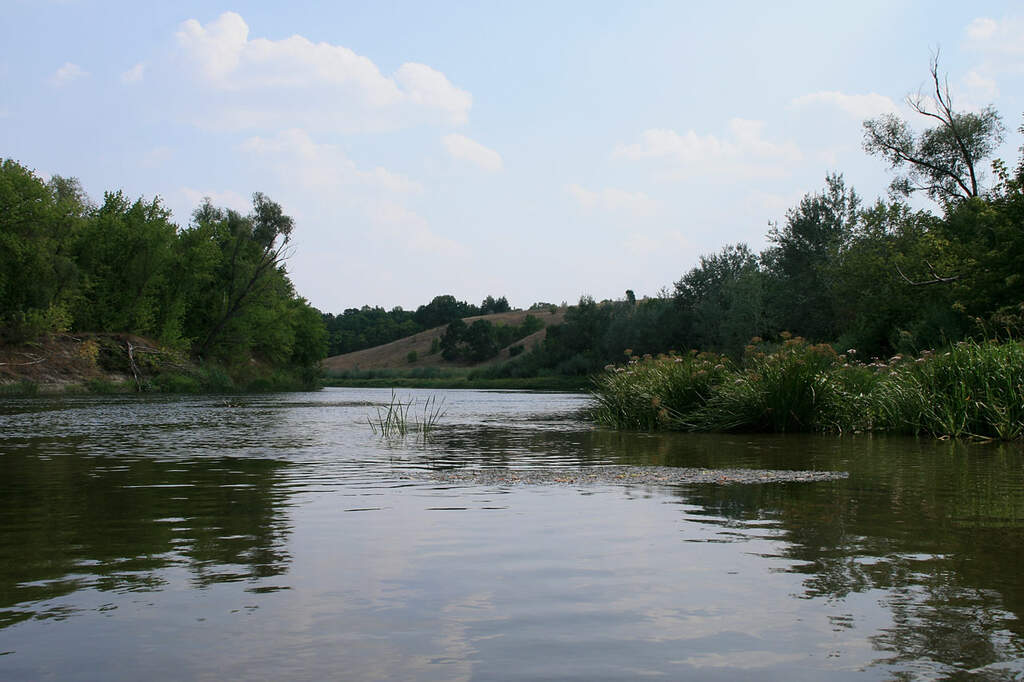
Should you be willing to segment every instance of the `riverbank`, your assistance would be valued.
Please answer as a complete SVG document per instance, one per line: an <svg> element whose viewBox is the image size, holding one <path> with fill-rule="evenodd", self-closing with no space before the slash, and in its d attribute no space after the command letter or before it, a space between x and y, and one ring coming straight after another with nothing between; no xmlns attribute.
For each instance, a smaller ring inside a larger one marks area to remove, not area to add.
<svg viewBox="0 0 1024 682"><path fill-rule="evenodd" d="M274 367L253 358L242 360L232 366L209 362L198 362L182 351L164 346L144 337L128 334L52 334L24 344L0 346L0 396L51 395L86 393L104 394L146 392L181 393L209 393L307 390L316 386L317 374L289 368Z"/></svg>
<svg viewBox="0 0 1024 682"><path fill-rule="evenodd" d="M591 378L584 376L568 376L556 375L525 377L489 377L479 370L471 368L451 368L429 367L428 368L351 370L336 372L328 371L321 379L323 386L358 388L400 388L498 390L532 390L580 393L588 391L592 386Z"/></svg>

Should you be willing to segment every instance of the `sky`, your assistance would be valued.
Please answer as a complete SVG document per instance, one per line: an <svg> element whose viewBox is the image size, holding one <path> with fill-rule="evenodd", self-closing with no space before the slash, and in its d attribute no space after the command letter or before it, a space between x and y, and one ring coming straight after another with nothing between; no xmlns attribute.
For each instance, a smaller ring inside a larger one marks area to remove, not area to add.
<svg viewBox="0 0 1024 682"><path fill-rule="evenodd" d="M109 190L163 201L183 228L202 199L247 213L254 191L266 194L296 220L288 272L299 293L325 313L366 305L412 309L443 293L478 304L486 295L505 296L515 308L546 302L652 295L671 286L706 254L738 241L762 250L769 226L837 171L868 202L884 196L892 176L882 159L867 156L861 148L863 120L892 111L924 126L907 111L905 97L929 85L929 61L937 50L958 110L995 106L1008 128L999 158L1017 162L1024 101L1024 6L1018 2L730 2L426 2L129 2L90 0L0 0L0 158L14 159L42 176L76 176L94 202Z"/></svg>

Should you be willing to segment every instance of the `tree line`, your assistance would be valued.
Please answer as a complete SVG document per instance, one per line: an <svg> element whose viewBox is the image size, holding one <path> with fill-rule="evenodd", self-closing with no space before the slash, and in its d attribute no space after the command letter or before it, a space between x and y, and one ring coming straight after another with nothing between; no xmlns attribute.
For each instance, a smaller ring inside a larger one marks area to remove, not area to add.
<svg viewBox="0 0 1024 682"><path fill-rule="evenodd" d="M75 179L55 176L46 182L14 159L0 161L0 343L21 343L52 332L134 333L226 366L243 364L255 357L273 367L292 367L310 378L326 352L327 335L319 312L297 295L285 269L294 222L279 205L260 193L254 194L249 214L214 206L208 199L194 212L188 225L180 229L158 198L131 200L120 191L105 193L101 204L93 204Z"/></svg>
<svg viewBox="0 0 1024 682"><path fill-rule="evenodd" d="M976 112L957 111L935 60L931 64L931 94L908 97L909 107L931 126L917 133L908 121L891 114L863 122L865 152L883 159L895 174L888 196L867 205L839 173L828 174L822 190L805 195L767 235L768 247L757 254L745 244L733 244L701 257L696 265L659 296L637 300L629 291L623 300L597 302L585 296L566 313L564 324L549 328L545 341L492 374L522 377L548 373L587 374L623 360L627 350L637 355L696 349L740 356L751 339L778 339L785 332L877 357L941 347L965 338L1020 337L1024 330L1024 151L1015 167L992 157L1006 133L1000 116L991 106ZM935 201L939 211L915 210L909 199L918 192Z"/></svg>
<svg viewBox="0 0 1024 682"><path fill-rule="evenodd" d="M328 354L332 356L356 351L384 344L467 317L507 312L513 310L505 296L495 298L489 294L478 306L457 299L449 294L435 296L428 304L421 305L414 311L407 311L398 305L389 311L379 306L345 309L341 315L322 314L329 338Z"/></svg>

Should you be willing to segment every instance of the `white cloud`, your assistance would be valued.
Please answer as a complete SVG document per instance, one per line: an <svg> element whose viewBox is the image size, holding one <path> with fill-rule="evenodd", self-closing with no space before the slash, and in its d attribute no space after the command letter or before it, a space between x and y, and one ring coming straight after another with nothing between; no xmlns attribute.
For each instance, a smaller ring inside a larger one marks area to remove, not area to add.
<svg viewBox="0 0 1024 682"><path fill-rule="evenodd" d="M316 143L307 132L301 129L289 129L267 138L256 136L249 138L242 143L241 149L259 158L273 160L272 166L283 176L309 190L333 192L346 187L358 186L361 191L371 189L398 194L419 193L424 190L419 183L380 167L362 171L335 145Z"/></svg>
<svg viewBox="0 0 1024 682"><path fill-rule="evenodd" d="M51 76L51 81L56 85L63 85L72 81L88 76L88 72L84 71L79 65L71 62L66 62Z"/></svg>
<svg viewBox="0 0 1024 682"><path fill-rule="evenodd" d="M605 212L623 212L635 217L650 217L657 212L657 203L646 194L642 192L630 192L616 188L605 188L599 191L589 190L577 184L571 184L566 187L567 192L574 198L579 206L586 210L597 210Z"/></svg>
<svg viewBox="0 0 1024 682"><path fill-rule="evenodd" d="M772 176L782 174L787 166L804 158L799 148L791 142L774 142L763 138L764 122L738 118L729 121L727 135L721 138L713 134L701 135L691 129L682 134L670 129L650 129L643 132L639 143L617 145L612 157L632 160L662 160L675 167L676 175L727 173L748 176Z"/></svg>
<svg viewBox="0 0 1024 682"><path fill-rule="evenodd" d="M973 41L982 41L991 39L995 35L998 30L999 26L997 22L989 18L975 18L967 27L966 32L969 39Z"/></svg>
<svg viewBox="0 0 1024 682"><path fill-rule="evenodd" d="M390 202L379 202L369 206L368 216L378 230L388 237L388 244L400 245L415 253L427 253L452 257L466 257L470 253L462 244L433 232L427 220L414 212L398 204Z"/></svg>
<svg viewBox="0 0 1024 682"><path fill-rule="evenodd" d="M501 170L503 166L502 157L495 151L463 135L453 133L445 136L442 140L449 154L454 158L470 162L487 171L494 172Z"/></svg>
<svg viewBox="0 0 1024 682"><path fill-rule="evenodd" d="M403 205L406 197L423 193L423 188L419 183L381 167L362 170L335 145L317 143L305 130L291 129L270 137L251 137L242 143L241 150L249 154L253 162L277 175L281 188L293 203L308 206L311 213L318 213L337 220L339 215L352 214L351 224L368 226L370 230L359 233L358 240L378 243L383 247L401 246L413 253L425 253L463 258L468 252L464 246L433 231L427 219Z"/></svg>
<svg viewBox="0 0 1024 682"><path fill-rule="evenodd" d="M145 63L141 62L121 74L121 82L125 84L134 84L142 81L146 67Z"/></svg>
<svg viewBox="0 0 1024 682"><path fill-rule="evenodd" d="M975 70L971 70L964 77L964 83L969 97L972 101L976 100L989 101L995 99L999 94L999 90L995 79L987 77Z"/></svg>
<svg viewBox="0 0 1024 682"><path fill-rule="evenodd" d="M1009 16L998 20L987 18L976 18L965 29L965 46L979 54L983 58L983 63L975 67L975 71L981 74L983 78L991 78L993 74L1005 73L1024 74L1024 16Z"/></svg>
<svg viewBox="0 0 1024 682"><path fill-rule="evenodd" d="M372 60L344 46L313 42L297 34L281 40L249 38L249 27L239 14L227 12L204 26L192 18L182 24L176 35L181 54L213 98L212 110L199 113L201 124L238 130L282 126L345 132L394 129L418 123L459 124L466 122L473 96L452 84L444 74L424 64L405 63L390 77L384 75Z"/></svg>
<svg viewBox="0 0 1024 682"><path fill-rule="evenodd" d="M887 113L894 113L898 111L898 107L894 101L886 96L875 93L863 94L847 94L837 91L821 91L800 96L792 100L791 105L796 108L802 108L810 106L826 106L836 108L853 117L861 120L875 117Z"/></svg>

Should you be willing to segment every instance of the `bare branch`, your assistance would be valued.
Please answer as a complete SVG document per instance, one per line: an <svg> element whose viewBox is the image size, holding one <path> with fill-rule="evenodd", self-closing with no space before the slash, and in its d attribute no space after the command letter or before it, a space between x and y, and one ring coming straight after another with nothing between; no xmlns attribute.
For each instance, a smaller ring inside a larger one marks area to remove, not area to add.
<svg viewBox="0 0 1024 682"><path fill-rule="evenodd" d="M912 286L925 286L937 284L945 284L953 282L960 279L960 275L946 276L947 277L940 276L930 262L925 261L934 279L916 282L907 277L898 266L894 266L902 279Z"/></svg>

